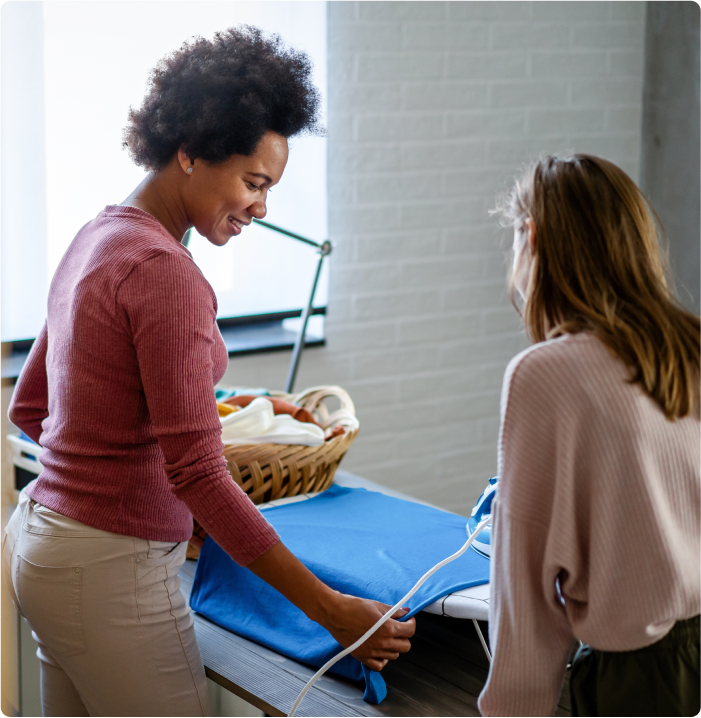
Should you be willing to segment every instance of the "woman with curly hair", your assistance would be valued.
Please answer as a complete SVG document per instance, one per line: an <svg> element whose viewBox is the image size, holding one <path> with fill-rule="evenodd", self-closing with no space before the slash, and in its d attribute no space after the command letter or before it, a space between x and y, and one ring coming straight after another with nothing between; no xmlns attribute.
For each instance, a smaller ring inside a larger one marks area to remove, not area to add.
<svg viewBox="0 0 701 718"><path fill-rule="evenodd" d="M122 204L109 206L80 230L60 263L50 289L47 318L17 384L10 412L12 421L41 445L42 474L23 496L3 541L3 568L8 586L39 643L43 711L46 716L117 715L207 715L206 681L190 611L179 589L178 572L184 561L193 515L232 558L268 582L347 647L382 615L384 605L339 594L321 582L286 549L271 526L229 476L222 454L221 429L213 389L226 370L228 356L216 323L216 296L180 240L192 226L215 245L223 245L254 219L265 217L267 191L281 179L288 158L288 138L302 132L317 132L318 92L312 84L310 59L249 26L217 33L212 41L197 38L163 60L153 72L142 108L131 111L124 141L136 163L150 170L146 178ZM354 655L375 671L408 649L414 621L392 621Z"/></svg>

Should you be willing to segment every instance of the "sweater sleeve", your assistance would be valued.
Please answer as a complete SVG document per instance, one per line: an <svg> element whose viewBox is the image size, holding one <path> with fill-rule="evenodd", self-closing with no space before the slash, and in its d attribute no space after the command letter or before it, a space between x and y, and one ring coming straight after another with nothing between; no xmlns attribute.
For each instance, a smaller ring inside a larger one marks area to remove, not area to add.
<svg viewBox="0 0 701 718"><path fill-rule="evenodd" d="M552 492L558 448L557 411L550 402L552 396L547 387L547 372L541 376L520 376L517 367L510 366L505 377L502 399L502 422L499 446L499 490L495 501L493 553L491 559L489 632L493 657L487 682L479 700L479 707L484 715L551 716L557 705L569 655L574 639L567 615L556 594L555 581L562 571L568 572L553 546L566 539L552 524Z"/></svg>
<svg viewBox="0 0 701 718"><path fill-rule="evenodd" d="M116 298L130 326L143 388L154 432L165 459L165 470L175 496L185 503L207 532L241 565L248 565L279 541L277 534L229 474L222 453L221 428L213 388L213 329L216 313L212 290L197 267L189 258L174 252L165 252L139 264L120 285Z"/></svg>
<svg viewBox="0 0 701 718"><path fill-rule="evenodd" d="M42 431L42 422L49 416L48 405L48 387L46 365L46 360L48 340L47 335L46 321L32 347L21 373L14 391L9 411L9 419L34 441L40 443Z"/></svg>

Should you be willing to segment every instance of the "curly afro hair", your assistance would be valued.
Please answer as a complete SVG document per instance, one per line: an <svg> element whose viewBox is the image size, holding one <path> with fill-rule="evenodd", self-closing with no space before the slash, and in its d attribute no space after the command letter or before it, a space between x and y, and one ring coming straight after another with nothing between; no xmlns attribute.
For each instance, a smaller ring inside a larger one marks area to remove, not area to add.
<svg viewBox="0 0 701 718"><path fill-rule="evenodd" d="M234 154L251 155L266 131L273 131L287 138L302 133L320 135L324 132L318 121L320 94L311 81L312 62L306 54L286 47L278 34L265 37L260 29L243 25L216 33L211 41L198 37L184 43L179 50L165 57L152 71L146 96L140 109L130 108L129 123L124 131L123 142L136 164L151 170L161 170L183 145L189 157L214 163L223 162Z"/></svg>

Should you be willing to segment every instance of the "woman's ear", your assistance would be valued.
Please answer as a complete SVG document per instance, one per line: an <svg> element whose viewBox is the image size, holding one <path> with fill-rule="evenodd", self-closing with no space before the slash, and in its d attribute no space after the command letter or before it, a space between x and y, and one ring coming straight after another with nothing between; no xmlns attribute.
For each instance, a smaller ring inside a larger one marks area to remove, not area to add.
<svg viewBox="0 0 701 718"><path fill-rule="evenodd" d="M187 154L183 146L181 146L178 151L177 156L178 163L183 171L188 174L192 174L194 167L194 161Z"/></svg>

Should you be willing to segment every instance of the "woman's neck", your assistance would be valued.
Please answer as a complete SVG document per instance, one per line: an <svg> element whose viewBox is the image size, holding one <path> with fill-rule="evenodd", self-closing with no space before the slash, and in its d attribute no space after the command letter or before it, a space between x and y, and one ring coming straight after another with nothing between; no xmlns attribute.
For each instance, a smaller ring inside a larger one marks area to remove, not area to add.
<svg viewBox="0 0 701 718"><path fill-rule="evenodd" d="M186 231L192 226L187 217L177 184L177 178L171 170L171 166L167 165L162 171L149 173L146 177L120 205L136 207L150 214L166 228L176 241L181 242Z"/></svg>

